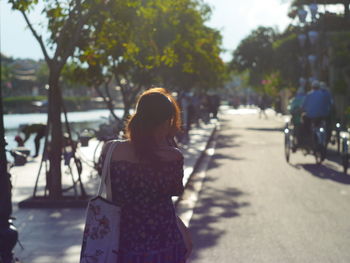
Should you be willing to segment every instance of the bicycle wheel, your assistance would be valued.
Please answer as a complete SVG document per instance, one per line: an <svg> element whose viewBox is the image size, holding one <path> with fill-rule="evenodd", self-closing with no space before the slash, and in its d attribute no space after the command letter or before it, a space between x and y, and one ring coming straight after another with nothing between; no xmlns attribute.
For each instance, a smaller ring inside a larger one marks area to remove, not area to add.
<svg viewBox="0 0 350 263"><path fill-rule="evenodd" d="M349 156L350 158L349 149L349 143L348 138L344 137L343 136L342 143L342 150L341 155L342 159L342 163L344 174L347 174L347 170L349 165Z"/></svg>
<svg viewBox="0 0 350 263"><path fill-rule="evenodd" d="M344 174L347 174L347 170L349 165L349 154L344 154L342 157L342 162L343 170Z"/></svg>
<svg viewBox="0 0 350 263"><path fill-rule="evenodd" d="M97 171L101 170L101 165L99 161L99 157L100 157L101 150L104 144L104 141L99 141L96 146L93 154L93 159L94 169Z"/></svg>
<svg viewBox="0 0 350 263"><path fill-rule="evenodd" d="M326 129L322 126L315 129L314 130L313 143L314 153L316 161L317 164L321 164L323 160L324 160L326 156L327 142L326 137L327 139Z"/></svg>
<svg viewBox="0 0 350 263"><path fill-rule="evenodd" d="M337 132L336 137L337 149L337 153L340 154L341 144L340 140L340 136L339 132Z"/></svg>
<svg viewBox="0 0 350 263"><path fill-rule="evenodd" d="M287 128L286 128L284 133L285 133L284 145L285 155L286 160L289 164L290 159L291 147L292 140L291 139L290 130Z"/></svg>
<svg viewBox="0 0 350 263"><path fill-rule="evenodd" d="M326 151L325 146L324 146L320 144L318 144L317 146L316 144L316 149L314 151L315 158L316 160L316 164L321 164L324 160L326 155Z"/></svg>

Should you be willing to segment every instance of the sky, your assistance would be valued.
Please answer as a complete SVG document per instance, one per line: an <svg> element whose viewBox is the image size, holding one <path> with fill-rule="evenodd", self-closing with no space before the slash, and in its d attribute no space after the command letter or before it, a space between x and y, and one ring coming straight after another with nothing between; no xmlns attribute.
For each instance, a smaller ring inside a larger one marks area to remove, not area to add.
<svg viewBox="0 0 350 263"><path fill-rule="evenodd" d="M277 27L282 32L290 22L290 18L287 15L289 4L281 0L203 0L212 7L212 14L211 18L207 23L208 26L215 28L221 31L223 38L223 49L226 51L221 54L224 61L230 61L232 52L243 38L260 25ZM0 1L0 49L3 54L16 58L23 58L42 59L43 55L38 44L27 27L21 14L17 11L12 10L6 0ZM43 20L39 12L33 12L30 17L33 22L37 24Z"/></svg>

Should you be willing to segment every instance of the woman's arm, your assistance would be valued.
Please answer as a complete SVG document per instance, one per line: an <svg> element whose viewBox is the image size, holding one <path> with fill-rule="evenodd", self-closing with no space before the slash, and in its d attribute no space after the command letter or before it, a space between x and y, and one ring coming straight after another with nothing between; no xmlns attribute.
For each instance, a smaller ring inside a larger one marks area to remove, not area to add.
<svg viewBox="0 0 350 263"><path fill-rule="evenodd" d="M193 246L192 241L192 239L190 233L188 229L179 217L177 215L177 224L178 228L180 231L186 247L186 253L185 258L188 259L191 254Z"/></svg>

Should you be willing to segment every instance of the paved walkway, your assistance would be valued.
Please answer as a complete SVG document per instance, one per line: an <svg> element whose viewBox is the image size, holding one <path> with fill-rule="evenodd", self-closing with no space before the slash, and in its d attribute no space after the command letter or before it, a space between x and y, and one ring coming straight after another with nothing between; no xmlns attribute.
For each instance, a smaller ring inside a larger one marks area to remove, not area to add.
<svg viewBox="0 0 350 263"><path fill-rule="evenodd" d="M15 167L11 170L13 187L13 195L14 211L13 215L17 218L15 224L19 233L20 240L24 247L24 249L17 245L15 249L16 256L24 263L76 263L79 259L81 242L84 223L85 209L81 208L49 209L18 209L17 203L32 195L39 164L39 158L21 167ZM186 184L196 165L206 147L207 143L215 129L216 123L214 122L191 130L188 143L182 147L182 151L185 157L184 172L185 170L184 184ZM90 166L94 150L98 141L91 141L89 147L81 148L81 155L85 157L82 178L88 194L94 194L98 184L98 178ZM63 173L62 180L65 187L71 185L71 177L67 174ZM45 179L43 175L39 179L39 190L38 194L41 194L45 184Z"/></svg>

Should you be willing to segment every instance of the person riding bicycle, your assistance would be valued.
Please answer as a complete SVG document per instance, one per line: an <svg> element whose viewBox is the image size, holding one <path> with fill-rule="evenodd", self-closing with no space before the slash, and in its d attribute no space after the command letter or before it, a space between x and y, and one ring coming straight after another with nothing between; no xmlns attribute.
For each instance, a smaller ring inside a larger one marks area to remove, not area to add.
<svg viewBox="0 0 350 263"><path fill-rule="evenodd" d="M326 122L327 143L327 145L330 140L332 132L332 124L335 120L335 114L336 116L334 101L331 92L325 82L320 82L320 88L326 95L329 99L331 104L330 105L329 113L325 120Z"/></svg>
<svg viewBox="0 0 350 263"><path fill-rule="evenodd" d="M302 141L302 145L307 143L306 139L310 137L309 136L311 132L311 123L318 123L323 120L326 120L330 113L331 109L331 98L328 93L321 89L320 90L320 85L319 81L315 80L312 83L312 90L307 94L305 98L302 106L303 112L302 123L303 121L302 130L302 135L301 137Z"/></svg>
<svg viewBox="0 0 350 263"><path fill-rule="evenodd" d="M295 134L296 140L296 144L300 143L301 131L301 127L302 121L301 119L303 110L302 107L306 95L305 92L304 87L300 86L295 96L291 101L289 107L290 112L292 117L291 116L291 121L294 127ZM295 150L296 149L296 145L294 145Z"/></svg>

